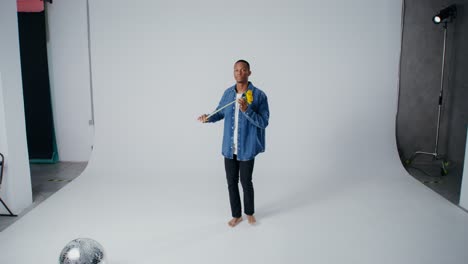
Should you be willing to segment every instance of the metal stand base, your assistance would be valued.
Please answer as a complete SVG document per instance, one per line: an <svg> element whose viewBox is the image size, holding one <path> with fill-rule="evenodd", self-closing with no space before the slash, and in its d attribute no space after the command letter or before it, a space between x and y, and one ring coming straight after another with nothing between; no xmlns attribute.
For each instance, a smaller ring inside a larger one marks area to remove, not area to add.
<svg viewBox="0 0 468 264"><path fill-rule="evenodd" d="M447 166L449 165L449 161L447 159L445 155L438 154L436 153L432 153L420 151L416 151L410 158L405 161L406 166L411 165L411 164L417 156L422 155L428 155L433 157L433 160L436 160L441 162L441 168L440 172L441 176L446 176L448 173Z"/></svg>

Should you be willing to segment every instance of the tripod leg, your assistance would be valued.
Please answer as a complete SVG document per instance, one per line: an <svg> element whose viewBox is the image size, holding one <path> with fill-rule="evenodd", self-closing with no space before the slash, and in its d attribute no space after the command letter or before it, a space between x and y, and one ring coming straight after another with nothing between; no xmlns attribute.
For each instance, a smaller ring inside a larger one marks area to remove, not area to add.
<svg viewBox="0 0 468 264"><path fill-rule="evenodd" d="M416 152L415 152L410 156L411 157L405 160L405 165L409 166L413 162L415 158L419 155L426 154L418 151Z"/></svg>
<svg viewBox="0 0 468 264"><path fill-rule="evenodd" d="M4 201L0 198L0 201L7 210L9 213L10 214L0 214L0 216L10 216L15 217L18 215L13 214L9 208L7 206Z"/></svg>

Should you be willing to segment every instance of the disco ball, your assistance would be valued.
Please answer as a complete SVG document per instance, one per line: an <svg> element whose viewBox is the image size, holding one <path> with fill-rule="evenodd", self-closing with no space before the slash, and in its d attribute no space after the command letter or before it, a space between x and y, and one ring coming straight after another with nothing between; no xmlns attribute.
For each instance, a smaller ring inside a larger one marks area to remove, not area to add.
<svg viewBox="0 0 468 264"><path fill-rule="evenodd" d="M92 239L86 238L79 238L73 240L66 245L60 254L59 261L60 264L106 264L104 248L96 241Z"/></svg>

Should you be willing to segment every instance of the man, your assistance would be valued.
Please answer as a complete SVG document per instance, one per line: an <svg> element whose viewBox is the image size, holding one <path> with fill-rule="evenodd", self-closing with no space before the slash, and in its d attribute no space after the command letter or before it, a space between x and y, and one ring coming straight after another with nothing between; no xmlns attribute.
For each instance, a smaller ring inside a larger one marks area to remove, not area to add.
<svg viewBox="0 0 468 264"><path fill-rule="evenodd" d="M248 79L251 74L249 62L243 60L238 60L234 66L234 77L237 83L226 90L222 97L217 110L234 101L237 102L227 107L208 118L206 114L199 116L198 120L204 123L209 122L213 123L218 121L224 119L224 129L222 149L222 153L224 159L232 216L233 217L228 223L232 228L242 221L240 196L238 187L239 175L244 194L244 211L250 224L254 224L256 220L254 216L254 191L252 181L252 176L254 165L255 156L260 153L265 151L265 129L268 125L269 119L269 108L266 94L262 91L254 86ZM247 98L243 95L249 94Z"/></svg>

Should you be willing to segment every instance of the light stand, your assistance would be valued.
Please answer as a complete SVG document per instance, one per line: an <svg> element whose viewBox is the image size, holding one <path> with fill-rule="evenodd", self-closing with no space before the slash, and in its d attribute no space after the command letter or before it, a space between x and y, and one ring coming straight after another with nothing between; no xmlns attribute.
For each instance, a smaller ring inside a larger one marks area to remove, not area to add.
<svg viewBox="0 0 468 264"><path fill-rule="evenodd" d="M406 162L407 165L411 164L414 159L419 155L428 155L433 157L433 160L441 160L441 175L444 176L448 174L447 166L448 162L445 156L438 153L439 139L441 118L441 114L443 99L443 90L445 66L446 49L447 29L448 23L453 21L456 16L456 5L452 5L442 10L436 15L433 18L433 23L438 24L443 23L444 37L443 42L442 65L441 70L440 89L438 107L437 127L435 143L435 149L433 153L421 151L416 151Z"/></svg>

